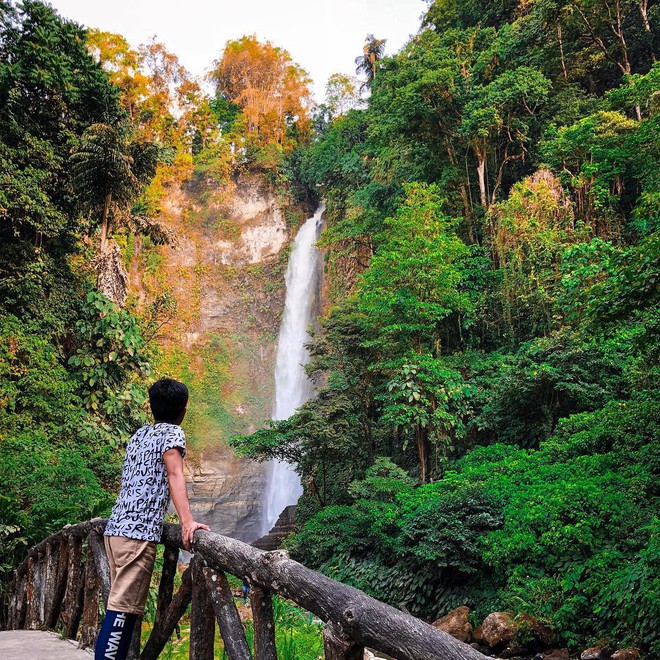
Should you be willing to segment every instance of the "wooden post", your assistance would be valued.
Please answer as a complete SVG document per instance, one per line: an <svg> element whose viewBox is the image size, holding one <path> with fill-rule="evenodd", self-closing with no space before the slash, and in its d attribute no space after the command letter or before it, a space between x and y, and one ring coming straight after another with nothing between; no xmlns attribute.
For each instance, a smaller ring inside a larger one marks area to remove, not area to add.
<svg viewBox="0 0 660 660"><path fill-rule="evenodd" d="M182 584L178 591L174 596L170 604L159 621L158 625L154 625L149 638L141 654L141 660L156 660L165 647L177 624L185 612L191 600L192 592L192 588L191 573L190 569L186 569L182 576Z"/></svg>
<svg viewBox="0 0 660 660"><path fill-rule="evenodd" d="M251 587L250 595L250 599L253 616L254 634L254 654L255 660L277 660L277 655L275 639L275 627L272 603L272 598L270 592L261 589L257 587Z"/></svg>
<svg viewBox="0 0 660 660"><path fill-rule="evenodd" d="M13 630L19 630L25 628L27 598L26 600L27 579L26 575L19 577L15 574L9 603L8 622L8 629Z"/></svg>
<svg viewBox="0 0 660 660"><path fill-rule="evenodd" d="M88 544L87 560L85 564L84 587L84 599L82 617L82 627L79 645L79 649L93 648L95 643L98 632L99 620L99 601L101 586L94 559L92 555L91 549Z"/></svg>
<svg viewBox="0 0 660 660"><path fill-rule="evenodd" d="M107 605L111 586L111 579L109 563L103 540L102 534L95 530L91 530L88 539L89 540L88 551L95 564L95 568L99 579L100 588L105 608L107 609Z"/></svg>
<svg viewBox="0 0 660 660"><path fill-rule="evenodd" d="M62 614L62 618L64 626L63 633L65 637L75 639L77 634L82 612L83 594L84 581L83 578L84 573L82 563L82 539L78 539L72 536L68 541L68 555L67 578L65 596L65 602Z"/></svg>
<svg viewBox="0 0 660 660"><path fill-rule="evenodd" d="M169 606L172 601L174 589L174 582L176 574L179 553L178 549L174 549L166 546L164 549L162 570L158 593L157 606L154 622L154 628L160 625L165 614Z"/></svg>
<svg viewBox="0 0 660 660"><path fill-rule="evenodd" d="M217 572L205 567L203 570L208 590L223 641L229 660L251 660L251 655L241 620L236 607L226 575L222 572Z"/></svg>
<svg viewBox="0 0 660 660"><path fill-rule="evenodd" d="M201 557L195 555L191 561L192 597L190 635L190 651L189 656L190 660L213 660L214 652L215 620L213 614L213 607L206 584Z"/></svg>
<svg viewBox="0 0 660 660"><path fill-rule="evenodd" d="M364 646L351 641L346 638L337 627L329 622L323 632L324 644L324 654L325 660L363 660L364 656Z"/></svg>
<svg viewBox="0 0 660 660"><path fill-rule="evenodd" d="M47 562L46 547L38 555L38 560L35 565L34 584L35 588L34 599L36 614L37 628L42 628L45 621L45 613L47 582Z"/></svg>
<svg viewBox="0 0 660 660"><path fill-rule="evenodd" d="M38 560L34 557L29 557L28 560L26 576L26 606L25 629L34 629L38 627L38 602L39 567Z"/></svg>
<svg viewBox="0 0 660 660"><path fill-rule="evenodd" d="M58 543L57 561L56 572L52 589L52 595L46 613L46 627L50 629L55 629L61 612L66 589L68 574L67 572L69 547L66 538Z"/></svg>
<svg viewBox="0 0 660 660"><path fill-rule="evenodd" d="M47 543L45 548L44 569L43 598L42 596L43 610L41 620L43 626L48 627L48 622L54 599L57 580L58 558L58 543Z"/></svg>

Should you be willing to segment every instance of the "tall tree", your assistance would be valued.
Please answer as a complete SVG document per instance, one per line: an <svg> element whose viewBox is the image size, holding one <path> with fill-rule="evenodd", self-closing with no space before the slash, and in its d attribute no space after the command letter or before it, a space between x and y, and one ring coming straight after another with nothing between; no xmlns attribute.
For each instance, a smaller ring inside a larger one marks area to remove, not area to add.
<svg viewBox="0 0 660 660"><path fill-rule="evenodd" d="M112 210L119 212L128 210L154 175L159 158L159 149L154 143L130 141L130 128L126 125L93 124L83 135L80 145L72 154L70 159L74 185L82 207L89 209L98 216L101 231L100 242L100 252L106 251Z"/></svg>
<svg viewBox="0 0 660 660"><path fill-rule="evenodd" d="M376 39L373 34L368 34L365 40L365 44L363 47L363 54L359 56L355 59L356 69L356 73L363 73L366 77L366 81L362 84L362 89L370 87L376 76L377 67L377 63L384 55L386 43L386 39Z"/></svg>
<svg viewBox="0 0 660 660"><path fill-rule="evenodd" d="M18 6L5 2L0 3L0 182L0 298L17 313L23 313L27 308L43 310L51 306L51 293L60 286L70 287L75 279L69 269L67 255L76 249L75 236L86 229L75 209L75 200L71 193L71 176L67 164L69 153L87 126L100 121L115 121L121 111L118 102L118 91L86 50L86 32L76 24L62 19L52 8L40 2L25 1ZM60 301L52 303L52 324L71 308Z"/></svg>
<svg viewBox="0 0 660 660"><path fill-rule="evenodd" d="M343 117L349 110L358 108L361 104L361 97L359 89L359 81L354 77L339 73L334 73L329 78L326 87L326 105L333 118Z"/></svg>
<svg viewBox="0 0 660 660"><path fill-rule="evenodd" d="M311 106L310 80L307 73L293 61L287 51L268 42L262 43L254 36L246 36L227 43L223 55L209 74L216 87L216 95L240 107L245 118L248 139L260 147L271 144L286 147L292 146L291 130L295 128L299 135L305 135L309 128L309 110Z"/></svg>

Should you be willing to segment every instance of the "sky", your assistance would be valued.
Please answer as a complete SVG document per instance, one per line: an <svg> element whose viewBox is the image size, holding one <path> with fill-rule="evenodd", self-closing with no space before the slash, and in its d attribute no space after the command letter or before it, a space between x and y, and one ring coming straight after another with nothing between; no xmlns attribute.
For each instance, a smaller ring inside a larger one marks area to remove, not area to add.
<svg viewBox="0 0 660 660"><path fill-rule="evenodd" d="M84 25L122 34L134 47L154 36L168 48L193 75L203 76L220 56L226 41L253 34L289 51L293 59L309 72L314 82L313 89L318 102L324 99L326 81L333 72L355 74L354 58L360 54L366 35L371 32L379 39L387 39L387 55L397 52L418 29L421 16L428 4L423 0L139 0L48 0L61 15Z"/></svg>

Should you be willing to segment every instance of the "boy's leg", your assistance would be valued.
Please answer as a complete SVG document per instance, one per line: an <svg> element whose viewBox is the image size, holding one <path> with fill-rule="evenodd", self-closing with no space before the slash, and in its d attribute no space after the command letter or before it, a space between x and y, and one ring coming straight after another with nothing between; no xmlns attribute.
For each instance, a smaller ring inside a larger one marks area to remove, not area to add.
<svg viewBox="0 0 660 660"><path fill-rule="evenodd" d="M129 613L107 610L102 626L97 638L95 649L95 660L123 660L127 657L135 625L138 615L133 613Z"/></svg>
<svg viewBox="0 0 660 660"><path fill-rule="evenodd" d="M156 554L156 543L118 537L104 537L111 573L111 587L106 616L97 639L95 660L124 660L128 652L136 620L144 611Z"/></svg>

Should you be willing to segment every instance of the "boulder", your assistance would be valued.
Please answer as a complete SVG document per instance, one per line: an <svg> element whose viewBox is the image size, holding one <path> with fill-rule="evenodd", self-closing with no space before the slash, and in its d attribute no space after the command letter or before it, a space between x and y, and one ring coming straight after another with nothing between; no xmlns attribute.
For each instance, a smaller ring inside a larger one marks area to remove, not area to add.
<svg viewBox="0 0 660 660"><path fill-rule="evenodd" d="M637 660L639 657L639 651L634 648L627 648L625 649L620 649L614 652L611 656L610 660Z"/></svg>
<svg viewBox="0 0 660 660"><path fill-rule="evenodd" d="M434 622L433 626L449 634L455 638L463 642L468 642L471 638L473 628L468 619L470 609L466 606L460 606Z"/></svg>
<svg viewBox="0 0 660 660"><path fill-rule="evenodd" d="M553 649L538 655L544 660L570 660L570 654L568 649Z"/></svg>
<svg viewBox="0 0 660 660"><path fill-rule="evenodd" d="M559 636L553 629L531 616L526 614L522 614L517 617L516 622L519 629L524 628L528 629L531 633L536 643L536 648L551 648L557 645L559 641Z"/></svg>
<svg viewBox="0 0 660 660"><path fill-rule="evenodd" d="M583 651L580 656L580 660L606 660L608 656L607 655L602 647L592 647Z"/></svg>
<svg viewBox="0 0 660 660"><path fill-rule="evenodd" d="M500 647L514 639L516 634L517 628L514 618L511 614L504 612L494 612L487 616L481 626L481 634L485 643L492 648Z"/></svg>

